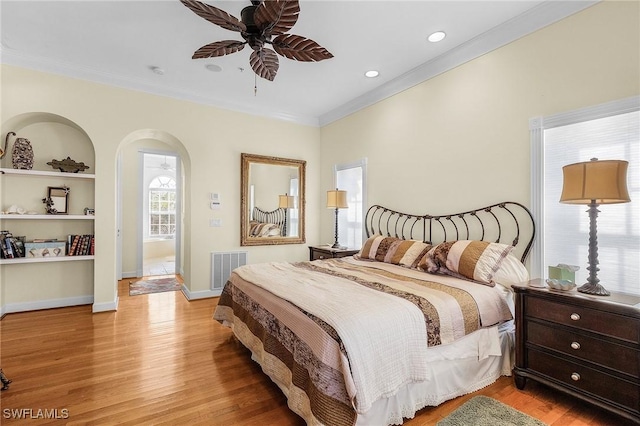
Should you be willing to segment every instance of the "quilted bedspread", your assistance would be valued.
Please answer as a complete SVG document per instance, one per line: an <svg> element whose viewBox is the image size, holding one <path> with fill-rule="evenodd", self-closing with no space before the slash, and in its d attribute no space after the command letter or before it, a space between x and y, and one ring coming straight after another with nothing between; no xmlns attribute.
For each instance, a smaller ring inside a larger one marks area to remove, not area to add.
<svg viewBox="0 0 640 426"><path fill-rule="evenodd" d="M255 264L237 268L224 288L214 315L215 320L233 328L235 334L252 352L254 358L287 395L290 407L311 424L354 424L358 413L366 412L377 399L392 395L404 384L428 380L426 353L429 347L450 343L474 331L511 319L511 314L505 301L490 287L460 280L454 285L447 285L434 281L435 276L425 273L417 273L378 262L367 262L343 258L312 262Z"/></svg>

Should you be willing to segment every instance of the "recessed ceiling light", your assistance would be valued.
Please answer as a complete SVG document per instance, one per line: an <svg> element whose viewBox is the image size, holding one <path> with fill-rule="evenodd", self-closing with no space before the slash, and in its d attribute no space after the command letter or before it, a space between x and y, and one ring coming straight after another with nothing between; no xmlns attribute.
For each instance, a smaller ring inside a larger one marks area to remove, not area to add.
<svg viewBox="0 0 640 426"><path fill-rule="evenodd" d="M431 42L438 42L444 39L446 36L445 32L441 31L437 31L428 36L428 40Z"/></svg>
<svg viewBox="0 0 640 426"><path fill-rule="evenodd" d="M204 66L206 69L212 72L218 72L222 71L222 67L216 64L208 64Z"/></svg>
<svg viewBox="0 0 640 426"><path fill-rule="evenodd" d="M160 75L164 75L165 71L161 68L157 66L150 66L149 69L156 74Z"/></svg>
<svg viewBox="0 0 640 426"><path fill-rule="evenodd" d="M379 72L375 70L371 70L366 72L365 71L365 76L369 78L374 78L378 76L379 74Z"/></svg>

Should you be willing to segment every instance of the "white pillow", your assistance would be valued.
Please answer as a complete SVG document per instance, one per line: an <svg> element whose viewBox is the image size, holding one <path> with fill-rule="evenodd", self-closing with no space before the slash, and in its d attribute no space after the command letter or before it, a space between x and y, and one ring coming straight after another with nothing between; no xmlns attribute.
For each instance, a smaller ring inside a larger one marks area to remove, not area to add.
<svg viewBox="0 0 640 426"><path fill-rule="evenodd" d="M498 283L506 287L510 287L513 284L529 281L529 274L523 263L516 257L512 254L508 254L503 260L498 269L493 276L493 282Z"/></svg>

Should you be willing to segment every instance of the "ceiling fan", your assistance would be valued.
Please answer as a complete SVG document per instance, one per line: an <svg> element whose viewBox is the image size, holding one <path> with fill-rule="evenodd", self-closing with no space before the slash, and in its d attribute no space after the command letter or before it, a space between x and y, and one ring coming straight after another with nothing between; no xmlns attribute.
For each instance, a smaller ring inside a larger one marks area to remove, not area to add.
<svg viewBox="0 0 640 426"><path fill-rule="evenodd" d="M172 171L172 172L176 171L176 170L175 166L167 161L167 156L164 156L164 161L156 166L152 166L152 168L160 169L166 171Z"/></svg>
<svg viewBox="0 0 640 426"><path fill-rule="evenodd" d="M329 51L311 39L293 34L285 34L296 24L300 10L298 0L251 0L251 5L241 10L241 21L220 9L196 0L179 0L187 7L196 14L210 22L229 30L239 32L244 41L230 40L217 41L206 45L200 48L193 54L192 59L208 58L221 56L241 51L247 43L253 50L250 56L250 64L255 74L270 81L274 80L279 67L278 54L290 59L307 62L315 62L334 57ZM273 47L274 51L267 47L268 43Z"/></svg>

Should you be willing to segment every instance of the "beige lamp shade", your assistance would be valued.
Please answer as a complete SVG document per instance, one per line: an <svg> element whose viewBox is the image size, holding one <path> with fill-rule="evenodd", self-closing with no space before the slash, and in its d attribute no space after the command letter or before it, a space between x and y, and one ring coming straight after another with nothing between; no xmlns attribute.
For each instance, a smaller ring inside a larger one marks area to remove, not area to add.
<svg viewBox="0 0 640 426"><path fill-rule="evenodd" d="M627 176L628 162L623 160L598 160L594 158L590 161L572 164L563 167L563 187L560 202L570 204L589 204L593 202L597 204L605 204L624 203L630 201L627 185Z"/></svg>
<svg viewBox="0 0 640 426"><path fill-rule="evenodd" d="M348 208L347 197L347 191L341 190L335 189L337 190L331 190L327 191L327 208Z"/></svg>
<svg viewBox="0 0 640 426"><path fill-rule="evenodd" d="M283 195L279 195L279 208L294 208L295 206L295 197L293 196L289 196L287 194Z"/></svg>

